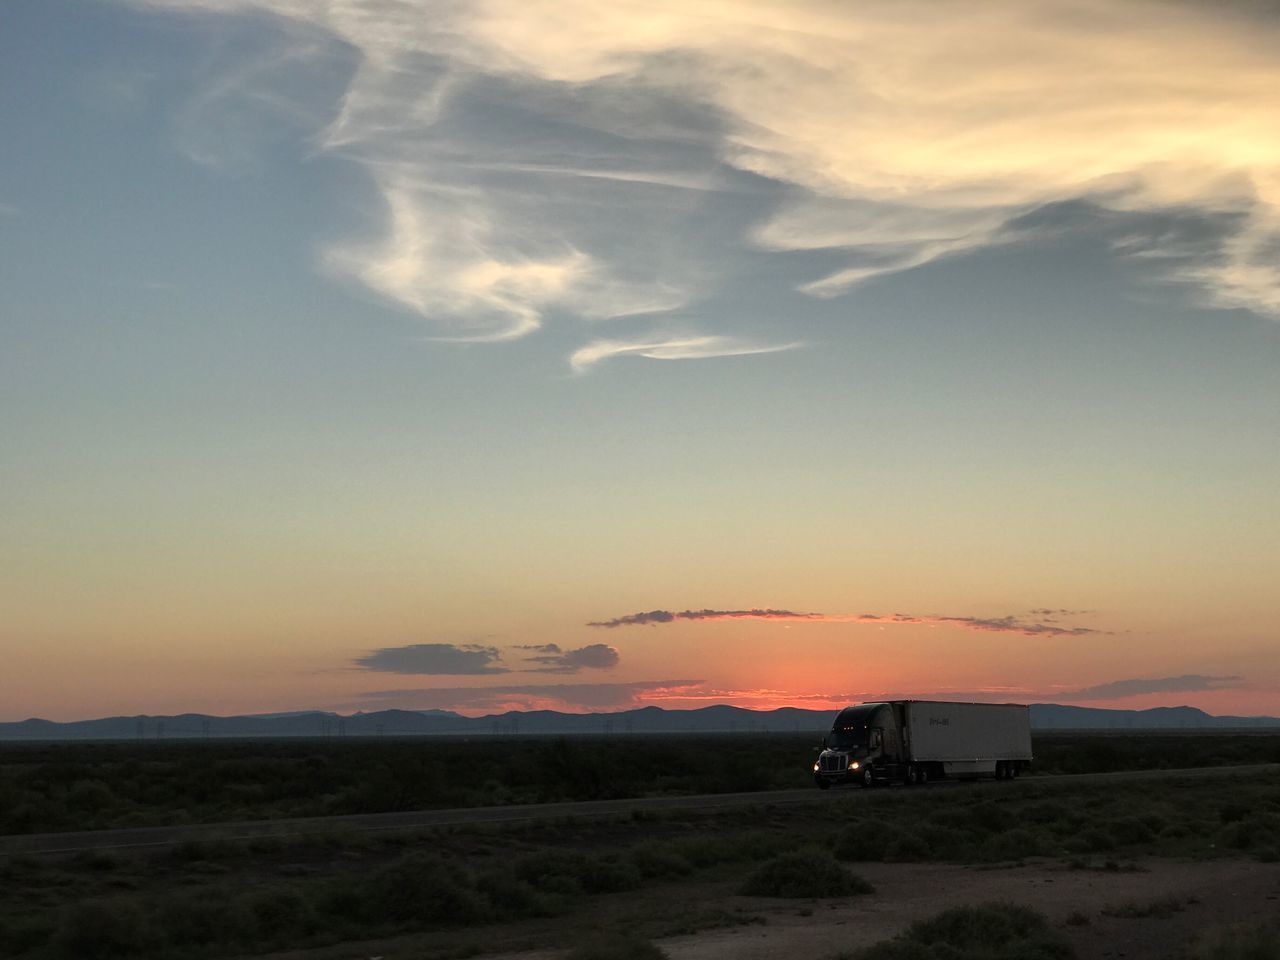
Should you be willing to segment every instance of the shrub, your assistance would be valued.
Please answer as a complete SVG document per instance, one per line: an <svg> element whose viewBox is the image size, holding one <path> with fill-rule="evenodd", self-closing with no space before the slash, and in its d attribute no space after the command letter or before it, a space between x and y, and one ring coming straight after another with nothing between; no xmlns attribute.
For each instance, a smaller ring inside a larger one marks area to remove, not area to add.
<svg viewBox="0 0 1280 960"><path fill-rule="evenodd" d="M373 915L416 925L456 925L481 920L487 912L487 904L474 888L471 876L458 866L432 854L411 854L377 872L371 879L366 904Z"/></svg>
<svg viewBox="0 0 1280 960"><path fill-rule="evenodd" d="M1051 929L1043 916L1025 907L1006 902L953 908L926 920L915 923L900 937L877 944L851 955L841 955L846 960L987 960L1069 960L1075 955L1068 941Z"/></svg>
<svg viewBox="0 0 1280 960"><path fill-rule="evenodd" d="M480 877L477 882L477 889L486 896L497 912L504 916L527 917L549 917L564 911L564 899L544 892L527 883L504 872L494 872Z"/></svg>
<svg viewBox="0 0 1280 960"><path fill-rule="evenodd" d="M1057 801L1045 801L1028 806L1023 812L1020 819L1039 824L1052 824L1067 820L1072 812L1067 805Z"/></svg>
<svg viewBox="0 0 1280 960"><path fill-rule="evenodd" d="M1275 921L1268 923L1227 927L1209 931L1196 944L1191 953L1193 960L1280 960L1280 926Z"/></svg>
<svg viewBox="0 0 1280 960"><path fill-rule="evenodd" d="M1128 901L1117 905L1105 907L1102 912L1106 915L1120 918L1131 919L1152 918L1165 919L1184 909L1184 901L1174 896L1167 896L1146 902Z"/></svg>
<svg viewBox="0 0 1280 960"><path fill-rule="evenodd" d="M562 894L586 893L590 894L607 893L633 889L641 885L640 871L630 863L612 859L604 859L571 852L554 852L524 858L516 864L515 875L519 879L543 889Z"/></svg>
<svg viewBox="0 0 1280 960"><path fill-rule="evenodd" d="M289 887L279 887L252 894L247 899L246 905L263 939L276 940L291 934L306 934L314 931L316 923L315 913L309 901L296 890Z"/></svg>
<svg viewBox="0 0 1280 960"><path fill-rule="evenodd" d="M1042 855L1048 852L1050 845L1038 834L1021 828L1017 828L989 837L984 844L981 851L986 858L993 860L1018 860L1025 857Z"/></svg>
<svg viewBox="0 0 1280 960"><path fill-rule="evenodd" d="M794 898L823 897L839 897L873 892L872 884L848 871L828 854L806 850L782 854L764 863L749 877L741 891L747 895Z"/></svg>
<svg viewBox="0 0 1280 960"><path fill-rule="evenodd" d="M1155 835L1151 828L1141 819L1134 817L1130 817L1112 822L1107 825L1107 830L1118 845L1149 843Z"/></svg>
<svg viewBox="0 0 1280 960"><path fill-rule="evenodd" d="M1251 812L1249 807L1245 805L1236 803L1230 803L1220 806L1219 812L1220 819L1223 824L1228 824L1237 822L1245 819Z"/></svg>
<svg viewBox="0 0 1280 960"><path fill-rule="evenodd" d="M644 878L667 878L688 875L693 869L689 861L666 845L648 843L635 846L629 851L630 859Z"/></svg>
<svg viewBox="0 0 1280 960"><path fill-rule="evenodd" d="M614 934L594 939L576 948L568 954L568 960L667 960L667 954L649 941L632 935Z"/></svg>
<svg viewBox="0 0 1280 960"><path fill-rule="evenodd" d="M889 824L881 820L867 820L853 823L844 828L837 837L834 847L835 856L843 860L858 862L881 861L886 860L890 847L900 844L905 832L895 825Z"/></svg>
<svg viewBox="0 0 1280 960"><path fill-rule="evenodd" d="M253 932L248 916L232 908L227 897L188 893L171 896L161 901L158 907L158 923L171 943L183 945L203 945L227 942L237 937L251 937Z"/></svg>
<svg viewBox="0 0 1280 960"><path fill-rule="evenodd" d="M65 912L54 938L55 949L59 955L78 960L94 960L136 956L152 946L156 938L139 906L131 900L117 898L83 901Z"/></svg>
<svg viewBox="0 0 1280 960"><path fill-rule="evenodd" d="M1085 831L1067 845L1069 849L1079 852L1108 852L1114 850L1116 846L1115 839L1110 833L1099 828L1095 827Z"/></svg>
<svg viewBox="0 0 1280 960"><path fill-rule="evenodd" d="M74 783L68 792L65 801L68 809L75 812L95 814L115 804L117 798L108 785L100 780L83 779Z"/></svg>
<svg viewBox="0 0 1280 960"><path fill-rule="evenodd" d="M886 845L883 858L886 862L916 862L930 859L934 848L922 837L907 831L899 831L895 837Z"/></svg>
<svg viewBox="0 0 1280 960"><path fill-rule="evenodd" d="M1032 935L1049 929L1043 916L1026 907L1009 903L995 903L983 905L952 908L932 918L914 923L909 932L910 938L925 944L944 943L963 948L986 948L1026 939Z"/></svg>

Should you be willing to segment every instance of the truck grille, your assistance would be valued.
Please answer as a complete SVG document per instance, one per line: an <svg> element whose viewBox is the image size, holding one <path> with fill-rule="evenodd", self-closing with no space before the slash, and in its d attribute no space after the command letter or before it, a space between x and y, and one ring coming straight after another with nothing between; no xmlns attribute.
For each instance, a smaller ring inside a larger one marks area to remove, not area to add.
<svg viewBox="0 0 1280 960"><path fill-rule="evenodd" d="M843 755L824 755L820 757L820 772L827 773L843 773L847 768L848 761Z"/></svg>

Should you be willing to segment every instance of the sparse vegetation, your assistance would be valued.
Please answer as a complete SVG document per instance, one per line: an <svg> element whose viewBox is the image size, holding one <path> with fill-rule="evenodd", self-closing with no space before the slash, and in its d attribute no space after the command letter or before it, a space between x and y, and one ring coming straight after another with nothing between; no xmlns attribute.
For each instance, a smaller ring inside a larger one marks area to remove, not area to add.
<svg viewBox="0 0 1280 960"><path fill-rule="evenodd" d="M569 953L567 960L666 960L667 954L649 941L638 937L620 934L615 934L593 939Z"/></svg>
<svg viewBox="0 0 1280 960"><path fill-rule="evenodd" d="M1052 929L1043 915L1018 905L1003 902L949 909L931 918L915 923L900 937L882 942L853 953L840 954L840 960L1070 960L1075 954L1068 941Z"/></svg>
<svg viewBox="0 0 1280 960"><path fill-rule="evenodd" d="M777 789L812 785L806 762L812 755L814 735L780 734L597 737L483 737L272 741L0 743L0 834L472 806ZM1035 773L1077 773L1280 761L1280 735L1168 735L1044 735L1034 738ZM1213 806L1224 827L1250 819L1251 810L1234 801ZM1091 852L1105 852L1116 839L1101 831L1090 833ZM1255 848L1280 848L1280 833L1273 829ZM1159 835L1166 824L1146 820L1138 827ZM620 742L625 742L627 764L615 763ZM905 848L893 857L911 860L916 854Z"/></svg>
<svg viewBox="0 0 1280 960"><path fill-rule="evenodd" d="M1103 908L1103 915L1127 919L1139 919L1146 918L1167 919L1185 908L1186 902L1182 897L1166 896L1147 901L1129 901Z"/></svg>
<svg viewBox="0 0 1280 960"><path fill-rule="evenodd" d="M939 788L835 791L814 805L658 812L606 821L544 821L400 833L331 832L312 836L189 843L148 852L95 852L62 859L0 856L0 956L39 960L127 956L147 960L183 960L305 949L352 940L428 934L465 946L469 931L488 924L585 914L596 897L631 903L673 883L717 884L736 892L752 877L753 891L765 896L845 896L839 877L853 877L828 851L845 861L943 861L997 867L1036 855L1055 858L1064 866L1110 872L1137 869L1134 857L1267 857L1280 813L1280 775L1263 772L1235 777L1226 804L1221 780L1171 779L1158 792L1145 783L1021 783ZM651 937L749 920L698 904L636 932ZM897 941L892 956L932 956L926 943ZM1141 903L1116 909L1155 918L1161 908Z"/></svg>
<svg viewBox="0 0 1280 960"><path fill-rule="evenodd" d="M741 890L746 895L792 898L829 898L871 893L875 888L864 879L851 873L828 854L813 850L802 850L778 855L758 867L749 877Z"/></svg>
<svg viewBox="0 0 1280 960"><path fill-rule="evenodd" d="M1280 960L1280 921L1249 925L1237 925L1208 931L1196 942L1191 955L1194 960Z"/></svg>

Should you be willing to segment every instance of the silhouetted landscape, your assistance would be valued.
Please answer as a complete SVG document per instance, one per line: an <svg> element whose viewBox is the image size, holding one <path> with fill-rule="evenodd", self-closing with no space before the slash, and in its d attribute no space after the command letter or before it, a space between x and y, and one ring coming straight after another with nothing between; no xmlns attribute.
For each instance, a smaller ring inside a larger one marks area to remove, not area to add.
<svg viewBox="0 0 1280 960"><path fill-rule="evenodd" d="M224 717L195 714L113 717L82 721L56 722L38 719L0 723L0 740L51 740L74 739L129 740L246 737L357 737L410 735L692 733L785 733L827 731L835 712L785 708L761 712L724 704L691 710L671 710L655 707L608 713L566 713L554 711L517 711L471 718L446 710L390 710L346 715L319 711ZM1280 727L1280 717L1214 716L1190 706L1129 710L1105 709L1053 704L1030 705L1033 730L1155 731L1160 730L1229 730Z"/></svg>
<svg viewBox="0 0 1280 960"><path fill-rule="evenodd" d="M12 743L0 749L0 835L37 832L461 806L800 788L824 802L709 809L700 803L660 812L366 832L324 819L285 834L242 840L217 838L47 856L0 852L0 954L34 960L93 957L194 958L301 950L323 958L327 946L348 943L367 956L449 958L484 950L549 948L620 960L648 949L650 941L770 932L783 955L810 934L786 919L812 915L818 904L902 903L906 940L942 937L958 950L973 938L973 957L1078 957L1126 929L1169 943L1218 909L1220 881L1190 893L1164 863L1200 862L1193 883L1220 876L1249 899L1276 885L1276 874L1255 871L1280 860L1280 774L1251 764L1280 762L1280 734L1040 734L1035 738L1036 774L1017 783L940 783L922 787L848 788L821 795L808 780L813 737L779 734L525 736L131 743ZM1129 776L1147 770L1160 781L1073 781L1062 774ZM939 891L932 910L922 908L904 882ZM1178 767L1220 766L1223 775L1179 779ZM911 957L897 940L858 957ZM1023 906L1007 905L1007 881L1021 881ZM969 894L963 902L943 893L958 881ZM612 938L597 939L602 916L616 929ZM1057 895L1043 898L1024 886L1044 883Z"/></svg>

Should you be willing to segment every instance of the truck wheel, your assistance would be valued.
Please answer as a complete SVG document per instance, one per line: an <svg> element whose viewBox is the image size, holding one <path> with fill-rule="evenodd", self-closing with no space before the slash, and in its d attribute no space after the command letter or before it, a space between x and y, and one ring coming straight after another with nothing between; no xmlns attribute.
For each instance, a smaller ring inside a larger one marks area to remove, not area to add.
<svg viewBox="0 0 1280 960"><path fill-rule="evenodd" d="M862 787L869 788L874 785L874 775L871 766L867 766L863 768L860 781Z"/></svg>

